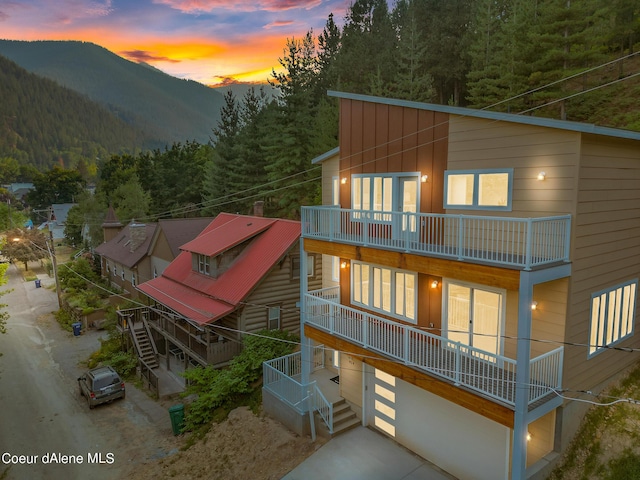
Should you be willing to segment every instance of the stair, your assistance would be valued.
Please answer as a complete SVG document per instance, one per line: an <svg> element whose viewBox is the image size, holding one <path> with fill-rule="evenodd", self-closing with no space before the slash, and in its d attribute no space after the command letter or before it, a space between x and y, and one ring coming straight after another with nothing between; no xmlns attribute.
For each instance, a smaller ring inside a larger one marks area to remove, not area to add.
<svg viewBox="0 0 640 480"><path fill-rule="evenodd" d="M333 403L333 434L330 434L327 426L324 421L317 412L315 413L316 425L318 429L318 433L324 437L331 438L336 436L360 425L361 422L344 398L342 398L338 401Z"/></svg>
<svg viewBox="0 0 640 480"><path fill-rule="evenodd" d="M149 337L145 328L133 328L132 333L135 337L138 348L138 355L152 370L159 366L157 357L151 344L151 340Z"/></svg>

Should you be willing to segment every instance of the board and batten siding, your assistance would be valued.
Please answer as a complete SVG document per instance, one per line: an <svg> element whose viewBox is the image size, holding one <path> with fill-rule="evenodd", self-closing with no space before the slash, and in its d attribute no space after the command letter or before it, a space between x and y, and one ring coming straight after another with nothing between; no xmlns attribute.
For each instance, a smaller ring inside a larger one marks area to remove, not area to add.
<svg viewBox="0 0 640 480"><path fill-rule="evenodd" d="M582 145L582 158L579 173L579 186L577 196L577 213L573 221L571 294L566 339L569 343L588 344L590 335L591 294L640 277L640 142L630 140L616 139L584 134ZM564 384L566 388L591 390L601 386L638 359L633 354L612 350L604 351L588 359L588 347L576 346L565 348ZM638 326L640 307L636 299L636 316L633 336L618 346L640 348L640 332Z"/></svg>
<svg viewBox="0 0 640 480"><path fill-rule="evenodd" d="M298 305L300 298L300 283L298 278L291 278L291 254L287 254L283 261L275 265L269 273L249 296L241 315L240 330L247 332L254 332L267 327L268 306L281 306L281 318L280 325L282 330L286 330L296 334L300 334L300 309ZM308 278L308 290L316 290L322 288L322 263L320 255L314 255L315 264L314 276ZM291 250L297 252L297 245Z"/></svg>
<svg viewBox="0 0 640 480"><path fill-rule="evenodd" d="M340 99L340 175L350 179L352 174L381 173L418 172L422 175L428 175L429 179L442 179L447 155L448 114L406 107L389 105L346 99ZM420 212L442 213L443 201L442 180L420 183ZM351 204L350 190L351 181L341 186L340 201L343 208L350 208Z"/></svg>
<svg viewBox="0 0 640 480"><path fill-rule="evenodd" d="M486 211L487 215L515 217L541 217L553 215L573 214L575 210L576 183L580 152L580 134L556 129L452 115L449 124L449 145L447 170L472 170L506 168L513 168L512 212ZM460 214L483 215L481 210L448 209L447 213ZM542 182L536 178L540 172L545 172L546 178Z"/></svg>

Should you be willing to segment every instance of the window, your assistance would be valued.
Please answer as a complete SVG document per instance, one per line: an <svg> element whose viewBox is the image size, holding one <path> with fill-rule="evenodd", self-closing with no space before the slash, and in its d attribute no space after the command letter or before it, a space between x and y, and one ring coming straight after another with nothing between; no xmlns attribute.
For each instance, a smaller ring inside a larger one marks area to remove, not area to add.
<svg viewBox="0 0 640 480"><path fill-rule="evenodd" d="M505 291L498 289L492 289L486 286L453 282L445 279L444 286L443 322L448 339L471 346L494 355L501 354L503 349L502 337L504 328L504 306ZM479 353L473 353L488 359L493 358Z"/></svg>
<svg viewBox="0 0 640 480"><path fill-rule="evenodd" d="M417 275L414 273L383 267L356 262L352 262L352 303L362 305L374 310L380 311L416 324L416 297Z"/></svg>
<svg viewBox="0 0 640 480"><path fill-rule="evenodd" d="M136 274L132 273L131 278L131 282L132 286L136 286L136 280L135 275Z"/></svg>
<svg viewBox="0 0 640 480"><path fill-rule="evenodd" d="M331 264L331 269L332 275L331 280L335 282L339 282L340 280L340 257L334 256L332 256L331 258L332 266Z"/></svg>
<svg viewBox="0 0 640 480"><path fill-rule="evenodd" d="M502 170L452 171L445 171L445 208L458 208L511 211L513 169L504 169Z"/></svg>
<svg viewBox="0 0 640 480"><path fill-rule="evenodd" d="M291 272L292 278L300 278L300 267L301 269L300 260L300 256L291 256L291 267L292 271ZM307 277L314 277L315 257L312 255L307 255Z"/></svg>
<svg viewBox="0 0 640 480"><path fill-rule="evenodd" d="M121 278L124 282L125 278L125 275L124 266L121 271Z"/></svg>
<svg viewBox="0 0 640 480"><path fill-rule="evenodd" d="M353 177L352 198L352 208L355 210L370 210L376 212L392 212L393 202L393 177L373 176L362 176L358 175ZM384 221L391 221L391 214L375 213L372 219Z"/></svg>
<svg viewBox="0 0 640 480"><path fill-rule="evenodd" d="M635 316L635 307L638 279L633 280L593 294L591 298L591 311L589 356L595 355L610 346L632 335Z"/></svg>
<svg viewBox="0 0 640 480"><path fill-rule="evenodd" d="M340 184L339 179L337 176L333 176L335 177L332 177L332 204L335 205L340 205Z"/></svg>
<svg viewBox="0 0 640 480"><path fill-rule="evenodd" d="M276 330L280 329L280 325L281 311L280 306L268 306L268 323L267 328L270 330Z"/></svg>
<svg viewBox="0 0 640 480"><path fill-rule="evenodd" d="M210 263L211 259L207 256L202 254L197 254L197 256L198 272L207 275L211 274L210 273Z"/></svg>

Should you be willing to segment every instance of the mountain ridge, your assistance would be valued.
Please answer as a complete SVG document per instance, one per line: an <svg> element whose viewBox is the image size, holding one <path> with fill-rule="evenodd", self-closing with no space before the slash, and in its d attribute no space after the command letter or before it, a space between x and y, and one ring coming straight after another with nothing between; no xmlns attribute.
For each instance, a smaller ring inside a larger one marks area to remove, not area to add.
<svg viewBox="0 0 640 480"><path fill-rule="evenodd" d="M195 81L179 79L150 66L131 62L100 46L90 42L70 41L32 41L0 40L0 54L32 73L52 80L60 85L85 95L91 100L104 106L122 120L144 131L151 137L162 139L168 144L195 140L200 143L208 143L213 128L220 118L220 110L224 102L222 93Z"/></svg>

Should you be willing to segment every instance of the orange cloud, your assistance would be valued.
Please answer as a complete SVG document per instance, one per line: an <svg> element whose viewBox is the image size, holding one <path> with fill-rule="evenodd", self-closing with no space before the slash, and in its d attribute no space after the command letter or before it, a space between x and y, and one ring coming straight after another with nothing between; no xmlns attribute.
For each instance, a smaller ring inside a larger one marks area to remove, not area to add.
<svg viewBox="0 0 640 480"><path fill-rule="evenodd" d="M193 14L198 13L208 13L217 10L225 10L249 12L254 11L279 11L297 9L310 9L319 6L322 0L237 0L230 2L227 0L154 0L154 3L166 5L181 12Z"/></svg>

